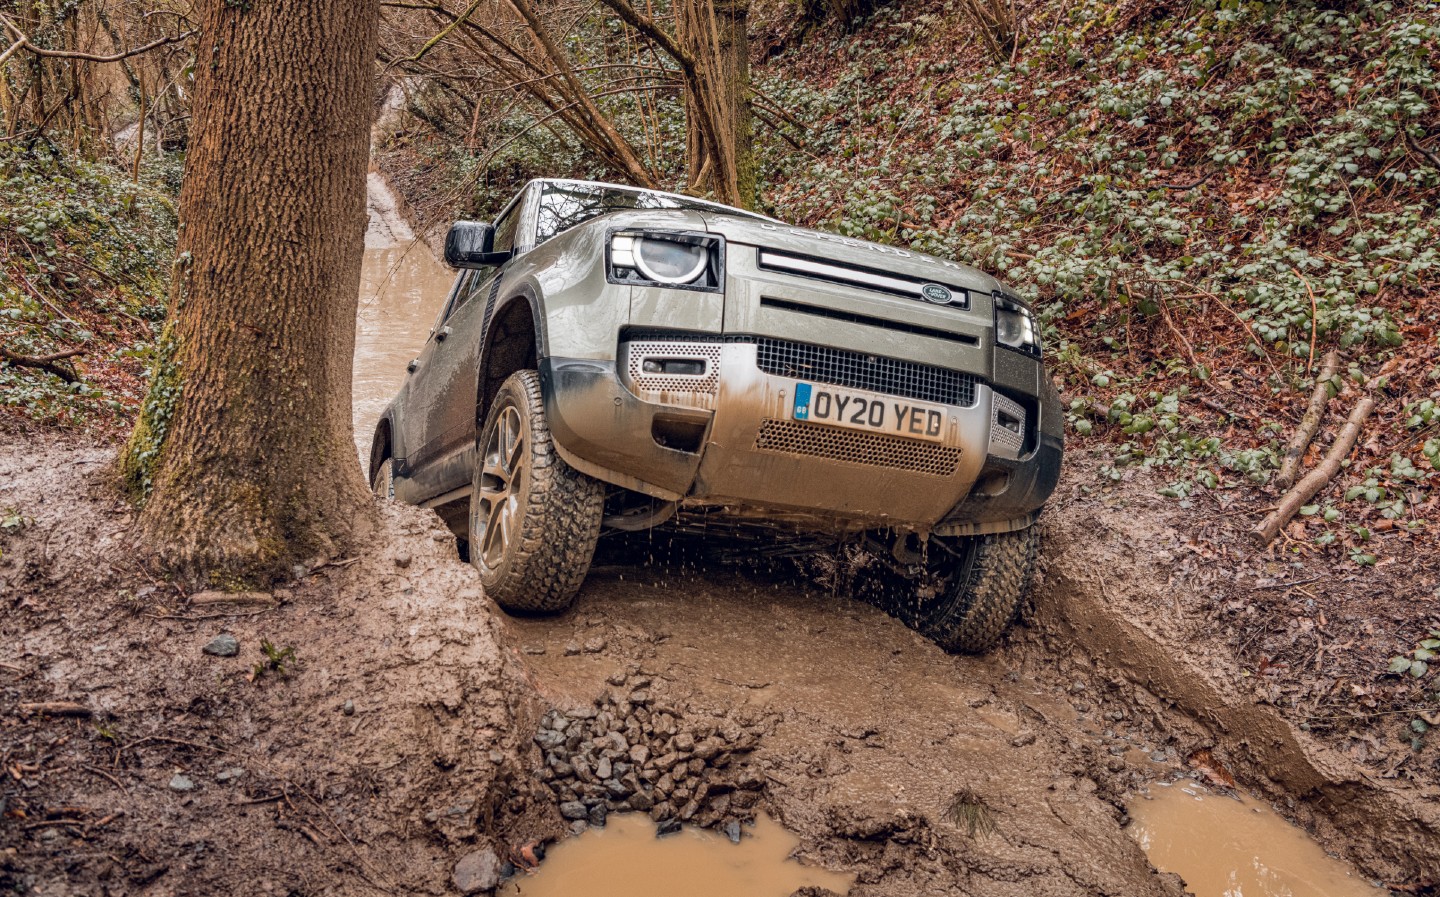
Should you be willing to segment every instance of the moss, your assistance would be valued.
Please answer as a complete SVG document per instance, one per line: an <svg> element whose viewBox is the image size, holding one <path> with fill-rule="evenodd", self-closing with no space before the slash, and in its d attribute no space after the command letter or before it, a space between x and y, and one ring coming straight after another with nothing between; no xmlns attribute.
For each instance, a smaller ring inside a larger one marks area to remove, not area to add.
<svg viewBox="0 0 1440 897"><path fill-rule="evenodd" d="M120 470L126 491L137 504L142 505L150 496L166 439L183 387L182 373L176 359L178 352L178 338L175 334L175 323L172 319L165 327L155 347L149 388L136 424L121 456Z"/></svg>

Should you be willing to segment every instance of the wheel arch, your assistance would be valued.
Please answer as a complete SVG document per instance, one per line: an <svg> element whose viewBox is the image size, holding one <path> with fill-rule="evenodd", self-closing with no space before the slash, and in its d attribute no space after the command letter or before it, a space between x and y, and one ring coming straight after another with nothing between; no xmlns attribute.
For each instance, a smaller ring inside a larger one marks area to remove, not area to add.
<svg viewBox="0 0 1440 897"><path fill-rule="evenodd" d="M539 298L530 284L525 284L498 303L492 314L488 312L483 334L476 387L475 416L477 431L482 426L501 384L517 370L538 369L540 360L545 356L545 336Z"/></svg>
<svg viewBox="0 0 1440 897"><path fill-rule="evenodd" d="M376 424L373 432L369 463L367 474L367 482L373 482L376 474L385 460L394 456L394 430L389 413L385 413Z"/></svg>

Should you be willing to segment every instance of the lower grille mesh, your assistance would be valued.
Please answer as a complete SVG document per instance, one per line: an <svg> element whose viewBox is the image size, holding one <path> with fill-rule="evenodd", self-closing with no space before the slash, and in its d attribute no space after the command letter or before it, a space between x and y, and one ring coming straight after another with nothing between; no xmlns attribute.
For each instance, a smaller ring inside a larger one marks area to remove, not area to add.
<svg viewBox="0 0 1440 897"><path fill-rule="evenodd" d="M954 473L960 457L960 450L954 447L784 420L768 419L763 421L756 439L755 449L789 455L824 458L844 463L892 469L907 470L938 477L948 477Z"/></svg>
<svg viewBox="0 0 1440 897"><path fill-rule="evenodd" d="M955 406L971 406L976 402L975 378L970 374L915 362L765 337L756 337L757 363L761 370L774 375L817 381Z"/></svg>

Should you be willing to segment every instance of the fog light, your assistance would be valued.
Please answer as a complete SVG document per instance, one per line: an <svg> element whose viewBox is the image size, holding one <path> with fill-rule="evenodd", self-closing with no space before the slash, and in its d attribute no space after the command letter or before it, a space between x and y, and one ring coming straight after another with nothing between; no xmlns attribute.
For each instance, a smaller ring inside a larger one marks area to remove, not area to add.
<svg viewBox="0 0 1440 897"><path fill-rule="evenodd" d="M705 360L687 359L647 358L642 363L642 371L647 374L679 375L688 376L704 376L706 372L706 364Z"/></svg>

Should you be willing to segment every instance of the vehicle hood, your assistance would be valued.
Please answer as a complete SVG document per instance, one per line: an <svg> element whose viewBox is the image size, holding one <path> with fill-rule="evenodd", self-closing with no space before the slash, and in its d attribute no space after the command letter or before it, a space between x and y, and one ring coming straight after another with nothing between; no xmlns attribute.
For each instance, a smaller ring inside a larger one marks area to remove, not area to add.
<svg viewBox="0 0 1440 897"><path fill-rule="evenodd" d="M995 278L975 268L903 248L888 246L820 231L752 218L702 212L709 232L723 235L728 243L764 247L871 269L923 278L937 283L981 293L990 293L1003 287Z"/></svg>

